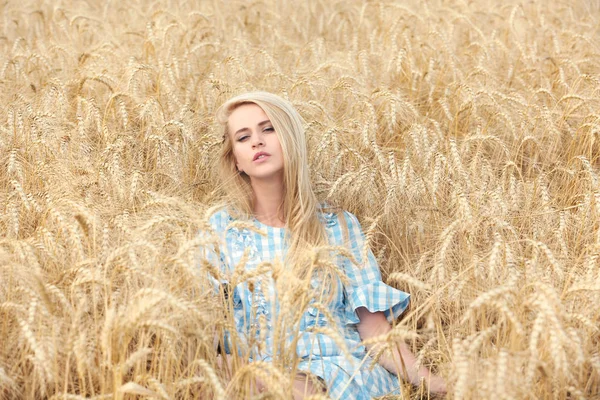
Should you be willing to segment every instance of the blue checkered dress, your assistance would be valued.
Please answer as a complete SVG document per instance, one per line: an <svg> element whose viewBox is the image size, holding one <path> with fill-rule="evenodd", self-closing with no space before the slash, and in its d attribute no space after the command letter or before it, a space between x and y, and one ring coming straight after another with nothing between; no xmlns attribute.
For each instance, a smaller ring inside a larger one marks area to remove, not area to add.
<svg viewBox="0 0 600 400"><path fill-rule="evenodd" d="M367 253L367 259L363 262L364 235L358 220L352 213L344 212L339 214L322 212L319 216L325 227L331 246L347 245L358 262L358 267L345 258L337 258L349 281L329 305L329 310L336 321L329 321L314 307L308 307L300 323L298 335L296 343L296 353L300 360L298 368L303 371L309 371L323 379L327 386L329 396L334 399L367 399L392 393L398 393L399 385L398 378L368 358L356 327L359 321L356 309L365 306L370 312L383 311L389 320L398 317L409 304L409 295L383 283L377 263L371 251ZM261 262L284 258L286 251L286 229L268 226L255 219L251 222L266 235L230 224L236 220L225 209L221 209L210 217L211 228L222 239L218 251L206 251L203 255L212 264L221 268L221 284L225 283L246 252L248 259L245 265L246 270L254 268ZM273 360L268 349L273 349L271 334L273 314L279 310L270 276L260 280L251 291L247 283L242 283L233 288L234 321L239 340L247 339L248 335L260 335L266 343L261 351L250 349L250 360ZM339 332L345 340L350 356L344 354L332 338L323 333L315 333L310 330L324 325ZM266 327L267 332L260 333L258 326ZM229 339L225 336L226 351L231 352L227 345Z"/></svg>

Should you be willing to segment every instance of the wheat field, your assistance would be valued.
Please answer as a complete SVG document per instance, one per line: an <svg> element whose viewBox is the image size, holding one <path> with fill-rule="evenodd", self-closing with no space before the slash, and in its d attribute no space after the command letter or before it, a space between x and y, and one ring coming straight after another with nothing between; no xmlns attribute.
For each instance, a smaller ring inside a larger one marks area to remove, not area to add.
<svg viewBox="0 0 600 400"><path fill-rule="evenodd" d="M230 96L250 90L268 90L290 99L306 120L313 180L320 199L343 207L359 216L387 283L412 294L412 306L384 341L407 340L420 361L447 379L450 399L600 399L600 4L596 1L491 0L375 1L240 1L190 0L74 1L10 0L0 5L0 99L0 398L29 399L231 399L248 397L251 380L263 378L269 389L255 398L285 398L290 395L290 356L272 364L247 364L238 356L230 367L218 361L213 337L231 325L230 307L213 294L204 276L215 268L197 260L197 248L215 238L197 236L222 194L215 165L221 142L213 112ZM403 399L430 398L425 388L402 384ZM293 290L303 299L302 285Z"/></svg>

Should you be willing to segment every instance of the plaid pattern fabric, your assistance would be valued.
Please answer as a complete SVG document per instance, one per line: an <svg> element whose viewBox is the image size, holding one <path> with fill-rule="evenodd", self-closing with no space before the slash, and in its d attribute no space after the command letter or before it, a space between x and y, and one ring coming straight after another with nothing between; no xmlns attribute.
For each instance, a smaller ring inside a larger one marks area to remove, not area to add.
<svg viewBox="0 0 600 400"><path fill-rule="evenodd" d="M371 251L364 251L365 239L359 222L353 214L345 212L339 214L322 212L319 216L325 227L330 244L334 246L347 246L358 263L358 267L346 258L338 256L336 260L349 280L335 296L328 309L336 321L329 321L314 307L309 307L302 318L296 348L297 355L301 358L298 369L311 372L325 380L329 396L335 399L367 399L397 392L399 385L398 378L368 358L356 327L359 319L355 309L365 306L370 312L383 311L390 321L400 315L408 305L409 295L383 283L377 263ZM221 282L211 277L215 285L227 283L228 277L240 263L243 257L248 257L244 267L248 271L257 267L260 262L285 258L287 247L285 237L286 229L266 226L255 219L250 223L267 235L231 223L236 221L224 208L210 217L210 225L220 238L220 249L205 249L203 256L212 264L221 268ZM252 292L246 283L238 284L233 290L234 321L236 332L228 332L228 335L237 335L236 343L244 344L251 335L257 335L264 339L262 349L247 349L251 360L271 360L273 315L279 312L277 297L270 275L266 274L262 279L257 280ZM315 333L310 330L320 326L332 327L342 335L351 354L345 355L332 338L322 333ZM226 352L232 351L227 346L229 339L225 337ZM319 288L319 281L313 283L313 287ZM288 337L290 345L296 337Z"/></svg>

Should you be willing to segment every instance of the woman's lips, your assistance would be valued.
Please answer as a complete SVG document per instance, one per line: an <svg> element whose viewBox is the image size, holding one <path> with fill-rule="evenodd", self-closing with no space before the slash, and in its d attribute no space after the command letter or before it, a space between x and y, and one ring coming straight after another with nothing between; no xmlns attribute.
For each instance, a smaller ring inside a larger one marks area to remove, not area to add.
<svg viewBox="0 0 600 400"><path fill-rule="evenodd" d="M254 156L253 161L254 162L258 163L266 161L270 156L271 155L265 152L259 152Z"/></svg>

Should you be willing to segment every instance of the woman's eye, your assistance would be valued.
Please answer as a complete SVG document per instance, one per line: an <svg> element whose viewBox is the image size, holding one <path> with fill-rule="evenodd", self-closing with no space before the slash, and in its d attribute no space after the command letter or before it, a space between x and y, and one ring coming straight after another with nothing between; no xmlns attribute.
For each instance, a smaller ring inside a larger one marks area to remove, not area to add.
<svg viewBox="0 0 600 400"><path fill-rule="evenodd" d="M274 128L272 127L266 127L264 130L264 132L274 132Z"/></svg>
<svg viewBox="0 0 600 400"><path fill-rule="evenodd" d="M242 135L244 136L240 136L238 139L238 142L242 142L246 140L249 136L247 135Z"/></svg>

